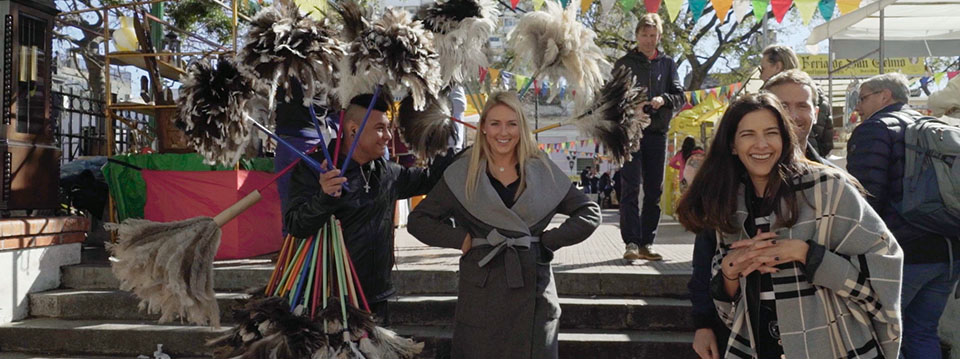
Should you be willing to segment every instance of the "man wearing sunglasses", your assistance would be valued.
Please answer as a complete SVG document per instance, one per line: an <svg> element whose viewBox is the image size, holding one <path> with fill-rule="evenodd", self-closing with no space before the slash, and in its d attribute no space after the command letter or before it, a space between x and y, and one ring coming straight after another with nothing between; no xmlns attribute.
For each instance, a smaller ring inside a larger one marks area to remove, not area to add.
<svg viewBox="0 0 960 359"><path fill-rule="evenodd" d="M951 258L960 258L960 245L951 244L943 236L923 230L910 223L897 212L893 205L902 200L905 163L905 131L907 126L922 115L908 107L908 82L902 74L892 73L870 77L860 85L859 98L856 110L863 121L853 132L848 143L847 169L849 173L859 180L870 195L867 200L894 235L904 253L901 301L903 326L902 357L906 359L935 359L941 357L937 327L951 291L960 275L960 260L956 260L950 265Z"/></svg>

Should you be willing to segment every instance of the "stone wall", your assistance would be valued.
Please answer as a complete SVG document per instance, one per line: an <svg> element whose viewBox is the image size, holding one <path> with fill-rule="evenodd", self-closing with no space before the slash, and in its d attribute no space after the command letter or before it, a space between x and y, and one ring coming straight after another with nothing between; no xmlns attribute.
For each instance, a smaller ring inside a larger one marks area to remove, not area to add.
<svg viewBox="0 0 960 359"><path fill-rule="evenodd" d="M0 325L22 319L28 315L28 294L53 289L59 287L61 274L60 267L80 263L81 255L81 243L76 243L41 247L0 251L0 297Z"/></svg>

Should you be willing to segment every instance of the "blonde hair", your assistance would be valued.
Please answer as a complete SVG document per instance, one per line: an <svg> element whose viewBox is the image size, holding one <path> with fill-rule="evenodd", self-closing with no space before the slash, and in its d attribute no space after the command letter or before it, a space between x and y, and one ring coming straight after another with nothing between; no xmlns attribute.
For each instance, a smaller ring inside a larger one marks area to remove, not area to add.
<svg viewBox="0 0 960 359"><path fill-rule="evenodd" d="M778 63L782 64L782 71L799 68L799 59L793 50L788 46L777 44L766 46L766 48L762 51L762 55L766 60L772 64Z"/></svg>
<svg viewBox="0 0 960 359"><path fill-rule="evenodd" d="M656 13L646 13L639 18L634 33L638 33L642 28L647 27L652 27L656 28L658 33L662 35L662 24L663 22L660 16Z"/></svg>
<svg viewBox="0 0 960 359"><path fill-rule="evenodd" d="M483 109L476 133L467 171L466 190L466 195L469 199L476 191L482 176L487 175L480 170L482 161L487 161L491 150L482 131L489 112L494 107L500 105L506 106L516 113L520 129L519 142L514 150L519 164L519 186L514 198L518 198L525 188L525 164L528 159L542 159L542 153L537 147L536 142L530 130L520 102L514 92L504 91L494 93L489 97Z"/></svg>

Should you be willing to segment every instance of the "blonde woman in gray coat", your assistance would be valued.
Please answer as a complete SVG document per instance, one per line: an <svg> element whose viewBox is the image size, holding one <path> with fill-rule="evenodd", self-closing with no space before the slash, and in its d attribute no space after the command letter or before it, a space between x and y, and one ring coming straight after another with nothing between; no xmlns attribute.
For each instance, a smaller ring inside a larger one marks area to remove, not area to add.
<svg viewBox="0 0 960 359"><path fill-rule="evenodd" d="M515 94L510 92L501 92L491 96L483 110L473 147L446 169L443 178L408 217L408 231L420 240L431 246L461 249L459 285L452 350L452 358L557 358L560 309L550 263L555 250L584 241L596 228L601 220L599 206L574 187L569 178L538 149ZM557 212L570 216L559 227L545 230Z"/></svg>

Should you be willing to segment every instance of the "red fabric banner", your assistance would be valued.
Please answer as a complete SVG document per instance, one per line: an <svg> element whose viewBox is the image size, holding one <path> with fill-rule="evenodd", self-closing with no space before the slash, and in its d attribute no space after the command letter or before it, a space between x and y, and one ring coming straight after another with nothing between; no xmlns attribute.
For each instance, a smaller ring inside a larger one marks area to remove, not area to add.
<svg viewBox="0 0 960 359"><path fill-rule="evenodd" d="M142 170L141 174L146 184L147 197L144 211L145 219L157 222L171 222L201 216L213 217L255 189L265 184L274 176L270 173L254 171L170 171ZM261 191L262 199L239 216L221 227L221 242L215 260L246 258L261 255L279 250L282 243L282 217L279 197L275 183Z"/></svg>

